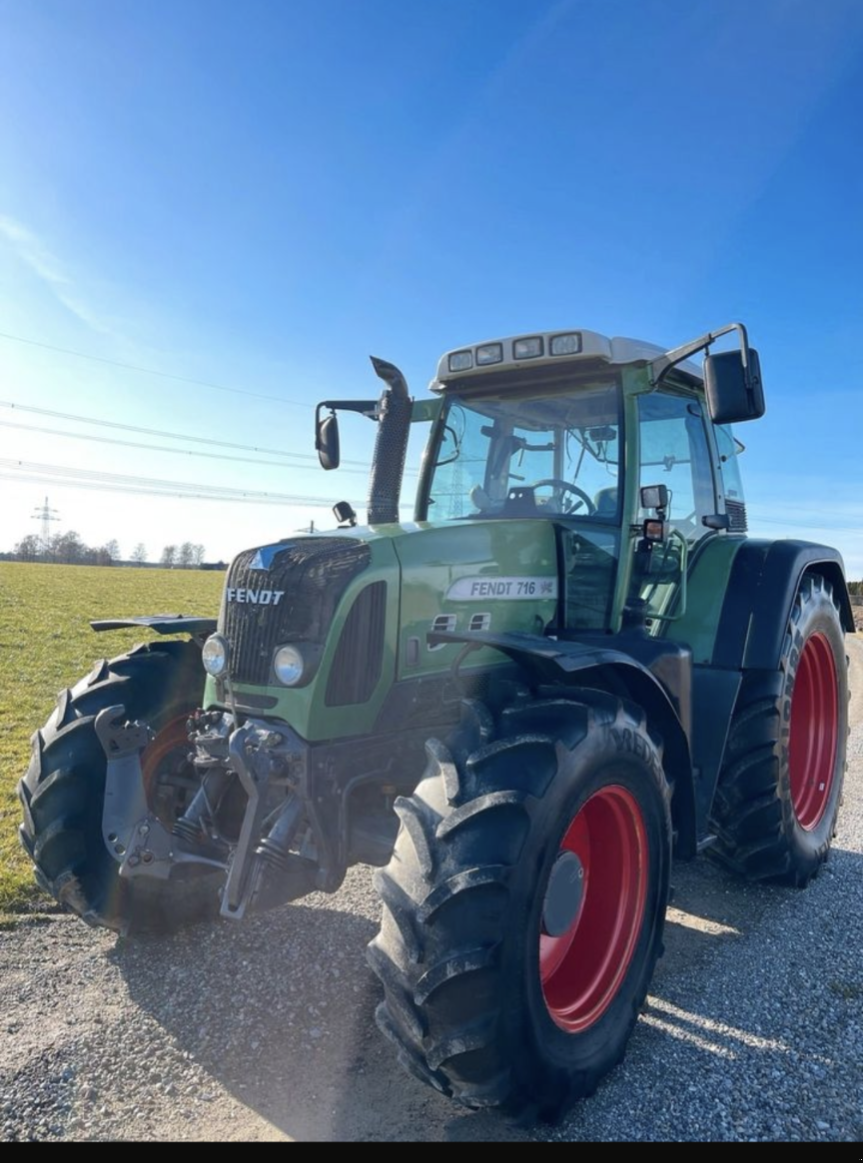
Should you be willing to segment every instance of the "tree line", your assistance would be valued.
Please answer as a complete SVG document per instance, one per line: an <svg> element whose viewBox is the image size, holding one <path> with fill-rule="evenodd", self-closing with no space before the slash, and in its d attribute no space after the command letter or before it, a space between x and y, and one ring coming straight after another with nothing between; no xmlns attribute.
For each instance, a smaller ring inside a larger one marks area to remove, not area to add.
<svg viewBox="0 0 863 1163"><path fill-rule="evenodd" d="M75 530L56 534L45 540L35 534L28 534L16 544L11 554L0 554L1 558L27 562L38 562L60 564L80 564L106 566L129 564L142 567L148 564L148 552L144 543L140 542L135 546L127 562L123 559L116 539L111 539L103 545L96 547L87 545ZM158 560L158 565L167 568L200 568L204 562L205 549L203 545L187 541L179 545L173 544L164 547Z"/></svg>

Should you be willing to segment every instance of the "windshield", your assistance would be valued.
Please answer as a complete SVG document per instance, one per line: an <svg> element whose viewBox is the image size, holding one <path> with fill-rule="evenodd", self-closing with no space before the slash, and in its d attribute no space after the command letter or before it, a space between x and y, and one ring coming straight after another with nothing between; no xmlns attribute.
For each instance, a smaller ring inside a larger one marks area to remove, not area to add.
<svg viewBox="0 0 863 1163"><path fill-rule="evenodd" d="M615 380L532 391L521 386L517 393L492 390L449 398L442 415L429 482L427 506L421 504L420 515L435 520L501 517L562 517L616 522L619 505L620 392Z"/></svg>

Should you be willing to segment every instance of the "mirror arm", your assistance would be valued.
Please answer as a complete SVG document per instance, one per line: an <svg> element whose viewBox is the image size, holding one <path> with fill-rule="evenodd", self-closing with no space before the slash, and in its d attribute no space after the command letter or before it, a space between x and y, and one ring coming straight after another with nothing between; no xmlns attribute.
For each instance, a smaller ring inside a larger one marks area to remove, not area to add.
<svg viewBox="0 0 863 1163"><path fill-rule="evenodd" d="M377 419L379 400L327 400L319 403L316 408L316 425L320 420L321 409L328 409L332 412L340 410L356 412L367 416L372 419Z"/></svg>
<svg viewBox="0 0 863 1163"><path fill-rule="evenodd" d="M379 400L326 400L317 404L315 415L315 449L319 454L321 450L320 434L321 430L321 414L323 410L327 410L334 416L337 410L357 412L374 420L378 419Z"/></svg>
<svg viewBox="0 0 863 1163"><path fill-rule="evenodd" d="M651 381L652 390L658 388L671 369L678 364L699 351L707 349L720 337L733 331L739 331L741 350L747 385L749 386L750 377L748 355L749 346L745 325L735 322L713 332L709 332L704 335L677 348L670 350L650 363Z"/></svg>

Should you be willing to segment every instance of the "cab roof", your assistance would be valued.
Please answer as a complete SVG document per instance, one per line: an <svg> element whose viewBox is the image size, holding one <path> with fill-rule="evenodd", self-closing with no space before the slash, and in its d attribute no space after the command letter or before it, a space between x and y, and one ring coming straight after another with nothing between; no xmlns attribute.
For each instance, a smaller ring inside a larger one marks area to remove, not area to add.
<svg viewBox="0 0 863 1163"><path fill-rule="evenodd" d="M645 364L666 353L667 348L646 341L623 337L609 337L593 331L576 329L569 331L531 332L454 349L445 353L439 360L436 377L430 384L431 391L440 391L464 377L473 377L521 367L577 364L583 362L601 362L610 365ZM701 367L688 360L679 365L679 369L700 382L703 378Z"/></svg>

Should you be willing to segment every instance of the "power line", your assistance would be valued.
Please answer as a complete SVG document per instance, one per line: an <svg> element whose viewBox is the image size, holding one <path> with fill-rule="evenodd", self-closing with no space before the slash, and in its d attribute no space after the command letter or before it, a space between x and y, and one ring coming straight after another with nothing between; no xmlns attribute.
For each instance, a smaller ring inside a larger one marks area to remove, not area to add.
<svg viewBox="0 0 863 1163"><path fill-rule="evenodd" d="M0 458L0 468L16 470L64 479L129 486L165 489L178 496L193 490L196 496L207 495L217 498L240 497L256 500L295 504L313 500L328 504L334 503L326 498L228 487L121 474L114 474L99 470L78 469L64 466L4 458Z"/></svg>
<svg viewBox="0 0 863 1163"><path fill-rule="evenodd" d="M50 483L63 488L72 488L116 494L163 497L169 499L215 501L225 504L235 503L274 506L301 505L312 508L332 508L332 500L300 497L291 498L274 495L267 497L253 497L242 495L220 495L177 491L119 484L93 482L41 476L22 471L5 472L0 468L0 479L44 485Z"/></svg>
<svg viewBox="0 0 863 1163"><path fill-rule="evenodd" d="M220 447L263 454L295 458L317 463L317 457L313 454L306 454L261 446L249 445L189 434L173 432L69 413L27 405L22 405L12 401L0 400L0 406L14 410L47 417L89 424L101 427L216 447ZM342 464L365 468L369 467L363 462L358 460L344 460Z"/></svg>
<svg viewBox="0 0 863 1163"><path fill-rule="evenodd" d="M241 389L191 377L179 375L94 355L3 332L0 332L0 338L19 343L123 369L229 393L266 400L285 405L310 408L315 406L304 402L285 399L271 395Z"/></svg>
<svg viewBox="0 0 863 1163"><path fill-rule="evenodd" d="M220 496L209 494L197 494L193 492L174 492L167 490L117 484L48 478L49 482L63 488L73 488L122 495L163 497L169 499L215 501L225 504L251 504L273 506L285 506L289 504L301 504L310 508L332 508L333 503L330 499L298 497L292 502L286 499L278 499L275 494L269 498L242 496ZM45 484L46 477L22 471L5 472L0 467L0 480ZM412 505L401 505L400 509L407 514L412 511ZM361 501L355 500L351 504L361 505Z"/></svg>
<svg viewBox="0 0 863 1163"><path fill-rule="evenodd" d="M297 469L310 467L308 465L289 462L265 461L252 458L232 456L218 453L210 453L194 450L156 445L82 433L76 433L34 425L30 425L0 420L0 426L8 428L111 445L221 461L249 464L282 469L289 468ZM365 475L366 470L345 468L341 472L355 475Z"/></svg>
<svg viewBox="0 0 863 1163"><path fill-rule="evenodd" d="M759 518L750 513L748 516L749 526L757 527L763 524L776 526L795 531L802 529L820 529L825 533L848 534L860 534L860 526L832 525L824 522L823 517L813 512L809 518L805 513L801 513L799 519L790 518L786 521L768 518Z"/></svg>

